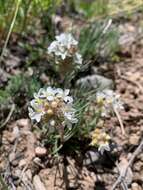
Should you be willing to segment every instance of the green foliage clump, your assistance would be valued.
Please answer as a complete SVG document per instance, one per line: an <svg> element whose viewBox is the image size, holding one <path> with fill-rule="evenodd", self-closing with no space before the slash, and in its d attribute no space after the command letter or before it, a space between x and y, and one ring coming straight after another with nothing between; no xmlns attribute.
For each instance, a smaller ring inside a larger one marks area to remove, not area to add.
<svg viewBox="0 0 143 190"><path fill-rule="evenodd" d="M29 0L25 1L19 0L1 0L0 3L0 30L8 31L6 30L8 30L12 20L14 14L16 9L16 5L20 2L20 4L18 8L18 13L15 24L14 25L14 31L18 32L19 33L24 31L22 30L29 30L30 26L34 27L33 26L33 22L42 21L45 17L45 13L46 15L47 11L50 16L55 10L57 6L59 6L62 1L63 0L32 0L34 1ZM40 24L37 23L37 25L35 25L35 27Z"/></svg>
<svg viewBox="0 0 143 190"><path fill-rule="evenodd" d="M36 78L23 75L24 74L19 74L15 76L12 76L8 83L8 84L4 90L0 90L0 103L4 103L10 101L14 101L17 97L18 96L21 94L26 94L27 99L28 98L31 98L34 92L38 90L40 87L40 83Z"/></svg>
<svg viewBox="0 0 143 190"><path fill-rule="evenodd" d="M83 13L86 18L92 18L94 16L98 16L107 14L108 10L108 0L95 0L97 1L92 0L88 1L78 0L75 4L76 9Z"/></svg>
<svg viewBox="0 0 143 190"><path fill-rule="evenodd" d="M105 57L112 56L114 53L118 48L118 32L113 28L109 28L105 33L104 31L107 22L100 21L100 22L91 23L90 25L82 29L80 35L79 42L79 46L82 56L83 54L84 59L88 59L95 58L95 59L100 56L103 57L101 56Z"/></svg>

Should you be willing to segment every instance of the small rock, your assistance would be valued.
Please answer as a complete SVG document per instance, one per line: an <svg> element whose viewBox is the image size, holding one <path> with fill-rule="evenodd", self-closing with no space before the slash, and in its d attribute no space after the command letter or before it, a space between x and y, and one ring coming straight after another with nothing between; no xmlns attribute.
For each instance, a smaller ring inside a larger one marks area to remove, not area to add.
<svg viewBox="0 0 143 190"><path fill-rule="evenodd" d="M25 174L30 181L32 180L32 174L30 169L28 169L25 173Z"/></svg>
<svg viewBox="0 0 143 190"><path fill-rule="evenodd" d="M21 161L20 159L19 166L20 168L25 166L27 164L27 160L26 159L22 159Z"/></svg>
<svg viewBox="0 0 143 190"><path fill-rule="evenodd" d="M19 130L17 126L16 125L13 129L13 130L8 140L9 140L10 144L11 142L12 144L19 135Z"/></svg>
<svg viewBox="0 0 143 190"><path fill-rule="evenodd" d="M6 59L5 63L7 67L12 68L18 67L19 66L21 61L19 57L13 56L15 55L10 54L8 58L9 59Z"/></svg>
<svg viewBox="0 0 143 190"><path fill-rule="evenodd" d="M27 76L32 76L34 71L33 70L31 67L28 67L28 69L26 73Z"/></svg>
<svg viewBox="0 0 143 190"><path fill-rule="evenodd" d="M118 41L120 46L124 48L125 45L130 45L134 42L136 38L136 34L131 32L127 32L129 33L122 34L119 39L119 41Z"/></svg>
<svg viewBox="0 0 143 190"><path fill-rule="evenodd" d="M127 28L128 32L135 32L135 28L136 29L133 25L129 25L128 23Z"/></svg>
<svg viewBox="0 0 143 190"><path fill-rule="evenodd" d="M35 190L46 190L46 189L44 185L41 181L39 176L37 175L36 174L33 178L33 184L35 188Z"/></svg>
<svg viewBox="0 0 143 190"><path fill-rule="evenodd" d="M139 172L134 172L133 179L133 181L140 181L141 176L140 176Z"/></svg>
<svg viewBox="0 0 143 190"><path fill-rule="evenodd" d="M18 185L17 190L23 190L23 187L19 186Z"/></svg>
<svg viewBox="0 0 143 190"><path fill-rule="evenodd" d="M18 178L20 177L22 171L19 169L15 169L17 170L14 170L13 174L12 172L13 177Z"/></svg>
<svg viewBox="0 0 143 190"><path fill-rule="evenodd" d="M18 165L18 161L19 163L18 159L14 159L16 160L13 160L11 164L13 165L11 166L17 167Z"/></svg>
<svg viewBox="0 0 143 190"><path fill-rule="evenodd" d="M9 74L2 69L0 67L0 87L2 83L7 81L9 77Z"/></svg>
<svg viewBox="0 0 143 190"><path fill-rule="evenodd" d="M142 190L142 189L137 183L133 183L131 186L132 190Z"/></svg>
<svg viewBox="0 0 143 190"><path fill-rule="evenodd" d="M100 156L98 152L92 151L88 151L85 156L85 160L84 158L83 163L84 166L89 165L99 160Z"/></svg>
<svg viewBox="0 0 143 190"><path fill-rule="evenodd" d="M97 74L99 72L99 68L94 66L90 69L92 69L93 74Z"/></svg>
<svg viewBox="0 0 143 190"><path fill-rule="evenodd" d="M42 147L36 147L35 150L35 154L40 157L45 156L47 152L46 148Z"/></svg>
<svg viewBox="0 0 143 190"><path fill-rule="evenodd" d="M77 86L81 86L95 89L97 88L101 89L101 90L106 88L109 89L113 89L114 85L112 80L100 75L90 75L92 76L87 76L78 80L77 82Z"/></svg>
<svg viewBox="0 0 143 190"><path fill-rule="evenodd" d="M42 73L40 77L40 80L44 83L49 83L49 81L50 81L48 76L44 73Z"/></svg>
<svg viewBox="0 0 143 190"><path fill-rule="evenodd" d="M37 157L36 156L33 160L33 162L37 163L41 163L41 159Z"/></svg>
<svg viewBox="0 0 143 190"><path fill-rule="evenodd" d="M15 138L17 138L19 135L19 129L16 125L13 129L13 132L12 132Z"/></svg>
<svg viewBox="0 0 143 190"><path fill-rule="evenodd" d="M143 153L141 153L136 157L139 159L143 162Z"/></svg>
<svg viewBox="0 0 143 190"><path fill-rule="evenodd" d="M138 171L137 172L141 171L142 166L143 168L143 163L140 161L139 161L135 163L133 167L134 171Z"/></svg>
<svg viewBox="0 0 143 190"><path fill-rule="evenodd" d="M139 139L140 137L135 134L132 134L129 138L129 144L134 145L138 145L139 141Z"/></svg>
<svg viewBox="0 0 143 190"><path fill-rule="evenodd" d="M9 154L9 161L11 164L16 157L15 153L13 152Z"/></svg>
<svg viewBox="0 0 143 190"><path fill-rule="evenodd" d="M21 119L17 120L17 125L20 127L26 128L30 128L30 123L29 119Z"/></svg>

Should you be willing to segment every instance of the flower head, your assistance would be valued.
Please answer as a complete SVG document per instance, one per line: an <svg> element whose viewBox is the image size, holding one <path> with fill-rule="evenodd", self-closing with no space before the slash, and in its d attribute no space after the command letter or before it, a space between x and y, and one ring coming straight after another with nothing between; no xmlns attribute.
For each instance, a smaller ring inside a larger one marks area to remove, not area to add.
<svg viewBox="0 0 143 190"><path fill-rule="evenodd" d="M98 108L99 106L102 112L102 116L108 116L111 111L114 110L118 110L123 109L123 104L120 100L120 95L117 94L111 90L107 90L109 89L105 90L101 92L97 92L96 97L96 102L98 106Z"/></svg>
<svg viewBox="0 0 143 190"><path fill-rule="evenodd" d="M36 120L38 122L43 121L49 123L50 126L55 126L57 127L62 125L63 127L68 126L66 127L71 127L73 123L77 123L77 117L76 119L75 114L76 110L73 107L73 99L70 95L69 97L69 91L68 89L64 90L57 88L48 87L47 89L40 89L39 92L34 94L34 98L30 103L29 112L29 116L32 120Z"/></svg>
<svg viewBox="0 0 143 190"><path fill-rule="evenodd" d="M48 48L48 53L50 56L55 58L56 63L61 63L67 60L70 65L70 61L71 62L75 64L82 64L82 57L78 52L78 41L76 41L70 33L63 33L58 36L54 37L56 38L56 40L52 42Z"/></svg>
<svg viewBox="0 0 143 190"><path fill-rule="evenodd" d="M101 152L102 155L105 150L107 151L110 151L109 140L110 140L110 136L105 132L102 131L104 130L97 128L93 131L92 135L92 139L91 144L92 146L96 146L98 147L98 151Z"/></svg>

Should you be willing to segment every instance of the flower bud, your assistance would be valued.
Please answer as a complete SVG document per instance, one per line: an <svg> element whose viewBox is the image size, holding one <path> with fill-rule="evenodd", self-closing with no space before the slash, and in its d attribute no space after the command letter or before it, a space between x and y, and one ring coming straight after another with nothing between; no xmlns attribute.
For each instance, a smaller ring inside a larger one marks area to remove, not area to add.
<svg viewBox="0 0 143 190"><path fill-rule="evenodd" d="M53 101L51 104L52 109L53 108L57 108L58 104L56 101Z"/></svg>
<svg viewBox="0 0 143 190"><path fill-rule="evenodd" d="M48 109L47 112L48 115L51 116L54 114L54 113L52 109Z"/></svg>

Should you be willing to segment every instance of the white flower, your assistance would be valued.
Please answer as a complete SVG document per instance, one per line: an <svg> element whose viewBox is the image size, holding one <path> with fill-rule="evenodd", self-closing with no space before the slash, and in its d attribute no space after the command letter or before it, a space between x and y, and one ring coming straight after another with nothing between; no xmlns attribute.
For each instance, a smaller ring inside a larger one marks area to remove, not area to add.
<svg viewBox="0 0 143 190"><path fill-rule="evenodd" d="M64 112L64 116L66 120L70 121L72 123L77 123L78 121L76 117L75 119L75 111L77 110L69 109L68 112Z"/></svg>
<svg viewBox="0 0 143 190"><path fill-rule="evenodd" d="M55 37L57 41L62 45L60 46L67 46L68 49L72 47L70 46L77 46L78 44L78 43L73 37L69 32L69 34L67 33L63 33L60 35Z"/></svg>
<svg viewBox="0 0 143 190"><path fill-rule="evenodd" d="M103 155L104 151L110 151L110 147L108 143L104 143L106 144L102 144L98 147L98 151Z"/></svg>
<svg viewBox="0 0 143 190"><path fill-rule="evenodd" d="M29 113L29 117L33 120L37 120L35 121L40 122L41 118L43 115L43 113L41 112L35 112L32 108L28 108Z"/></svg>
<svg viewBox="0 0 143 190"><path fill-rule="evenodd" d="M56 63L59 63L66 59L68 59L69 64L74 64L81 65L82 63L82 58L81 54L78 53L78 41L75 40L71 34L65 33L63 33L58 36L54 37L56 38L56 40L52 42L48 48L48 54L55 58Z"/></svg>
<svg viewBox="0 0 143 190"><path fill-rule="evenodd" d="M97 106L98 104L100 107L102 112L102 116L107 116L110 112L115 110L119 110L123 109L123 104L120 100L120 96L111 90L107 89L105 90L104 90L101 92L97 92L96 97Z"/></svg>
<svg viewBox="0 0 143 190"><path fill-rule="evenodd" d="M64 91L62 89L58 88L57 90L56 88L56 97L61 98L66 102L68 103L72 103L73 102L73 98L70 96L68 96L70 91L71 90L67 89Z"/></svg>
<svg viewBox="0 0 143 190"><path fill-rule="evenodd" d="M51 126L55 126L56 123L55 120L51 120L50 123Z"/></svg>
<svg viewBox="0 0 143 190"><path fill-rule="evenodd" d="M81 54L77 53L75 53L75 55L74 59L75 63L81 65L82 63L82 58Z"/></svg>
<svg viewBox="0 0 143 190"><path fill-rule="evenodd" d="M73 98L70 96L69 95L70 90L69 89L63 90L59 88L53 88L49 87L46 89L40 89L38 93L34 93L34 98L30 103L30 107L28 108L29 112L29 116L32 120L36 120L38 122L43 121L49 123L50 126L54 126L57 125L57 127L64 124L64 126L71 128L72 124L77 123L78 120L77 119L75 116L76 111L73 107Z"/></svg>

